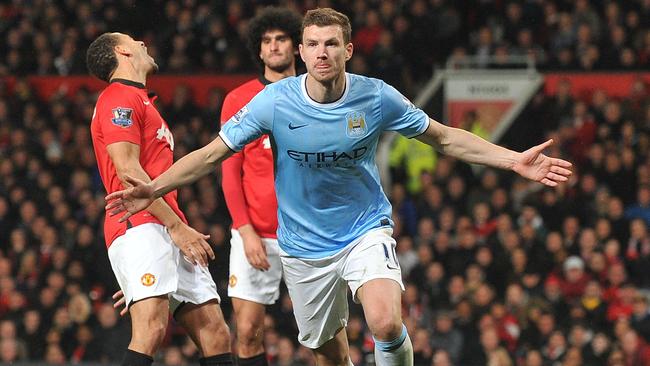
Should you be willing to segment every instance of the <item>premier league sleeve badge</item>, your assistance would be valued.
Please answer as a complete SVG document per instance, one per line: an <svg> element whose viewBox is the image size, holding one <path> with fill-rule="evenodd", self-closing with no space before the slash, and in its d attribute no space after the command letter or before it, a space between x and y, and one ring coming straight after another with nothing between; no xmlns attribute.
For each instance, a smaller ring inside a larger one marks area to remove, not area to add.
<svg viewBox="0 0 650 366"><path fill-rule="evenodd" d="M112 109L112 113L113 117L111 120L114 125L124 128L130 127L133 123L132 118L132 114L133 110L129 108L120 107Z"/></svg>

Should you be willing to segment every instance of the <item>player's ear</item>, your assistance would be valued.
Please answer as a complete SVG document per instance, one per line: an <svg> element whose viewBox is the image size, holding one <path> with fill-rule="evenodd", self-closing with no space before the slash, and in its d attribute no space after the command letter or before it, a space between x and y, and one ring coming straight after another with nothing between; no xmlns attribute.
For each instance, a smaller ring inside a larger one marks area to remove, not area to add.
<svg viewBox="0 0 650 366"><path fill-rule="evenodd" d="M124 46L120 44L117 44L114 49L117 54L120 55L127 56L127 57L131 55L131 52Z"/></svg>
<svg viewBox="0 0 650 366"><path fill-rule="evenodd" d="M346 50L346 61L350 60L353 54L353 44L350 42L345 46Z"/></svg>
<svg viewBox="0 0 650 366"><path fill-rule="evenodd" d="M301 42L298 46L298 50L301 58L303 62L306 62L303 52L303 45Z"/></svg>

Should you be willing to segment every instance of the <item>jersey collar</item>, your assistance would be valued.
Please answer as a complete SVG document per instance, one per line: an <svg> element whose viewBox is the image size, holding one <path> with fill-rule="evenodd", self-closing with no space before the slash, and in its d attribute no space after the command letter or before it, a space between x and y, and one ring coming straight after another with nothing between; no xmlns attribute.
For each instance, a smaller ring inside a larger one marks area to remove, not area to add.
<svg viewBox="0 0 650 366"><path fill-rule="evenodd" d="M338 100L328 103L320 103L314 100L309 96L307 92L306 85L307 73L303 74L300 82L301 86L302 93L305 100L310 104L317 107L328 108L333 108L338 106L344 102L349 92L351 87L350 76L348 73L345 73L346 80L345 89L342 95Z"/></svg>
<svg viewBox="0 0 650 366"><path fill-rule="evenodd" d="M137 82L130 80L118 78L115 78L110 80L110 83L115 83L115 82L123 84L128 86L132 86L141 89L145 89L145 85L142 83Z"/></svg>
<svg viewBox="0 0 650 366"><path fill-rule="evenodd" d="M271 84L272 82L265 78L263 74L260 74L258 78L261 84L265 86Z"/></svg>

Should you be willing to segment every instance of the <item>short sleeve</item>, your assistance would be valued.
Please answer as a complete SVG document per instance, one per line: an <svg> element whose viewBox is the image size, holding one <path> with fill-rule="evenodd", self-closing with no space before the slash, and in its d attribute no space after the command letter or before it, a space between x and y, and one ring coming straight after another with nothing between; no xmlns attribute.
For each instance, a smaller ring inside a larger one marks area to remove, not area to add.
<svg viewBox="0 0 650 366"><path fill-rule="evenodd" d="M424 111L418 108L394 88L391 86L382 82L383 86L380 91L381 99L381 111L385 130L396 131L408 138L415 137L425 132L429 124L429 118Z"/></svg>
<svg viewBox="0 0 650 366"><path fill-rule="evenodd" d="M240 151L244 146L265 134L269 134L272 130L275 99L270 87L267 87L255 96L250 102L231 117L223 126L219 134L229 148L235 151Z"/></svg>
<svg viewBox="0 0 650 366"><path fill-rule="evenodd" d="M143 118L144 114L144 101L135 93L119 90L121 91L102 95L100 101L98 101L96 111L96 117L103 133L105 144L107 145L118 142L129 142L140 145L144 122Z"/></svg>

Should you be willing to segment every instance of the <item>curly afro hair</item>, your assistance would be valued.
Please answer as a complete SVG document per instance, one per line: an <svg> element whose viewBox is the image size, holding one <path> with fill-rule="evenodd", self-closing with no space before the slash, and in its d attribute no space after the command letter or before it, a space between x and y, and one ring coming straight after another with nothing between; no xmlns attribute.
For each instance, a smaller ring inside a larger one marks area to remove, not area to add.
<svg viewBox="0 0 650 366"><path fill-rule="evenodd" d="M287 33L293 42L293 46L297 49L301 39L302 31L302 21L300 16L293 11L285 8L273 7L268 7L263 9L260 13L251 20L249 24L247 46L253 59L261 69L264 69L264 63L260 60L259 56L262 38L265 33L272 30L278 30Z"/></svg>

